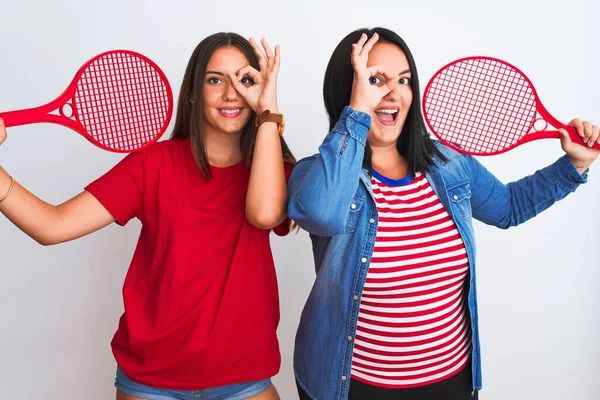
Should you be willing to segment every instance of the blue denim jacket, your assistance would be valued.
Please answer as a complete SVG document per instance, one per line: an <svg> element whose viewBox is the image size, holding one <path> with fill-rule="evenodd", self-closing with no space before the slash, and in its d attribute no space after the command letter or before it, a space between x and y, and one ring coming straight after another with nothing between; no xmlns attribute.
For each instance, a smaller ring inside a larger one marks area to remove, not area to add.
<svg viewBox="0 0 600 400"><path fill-rule="evenodd" d="M303 310L295 342L294 368L297 381L314 400L342 400L348 398L353 350L353 340L357 324L360 300L374 246L378 223L378 216L368 171L362 167L367 135L371 122L370 115L346 107L340 119L319 148L319 153L297 162L289 182L289 216L311 235L316 273L316 279ZM582 183L586 182L587 172L581 175L566 156L532 175L507 185L500 182L473 157L464 155L436 142L438 149L448 158L445 162L434 156L435 165L425 176L454 222L465 244L470 266L468 302L472 332L472 360L473 390L482 388L480 345L478 326L475 244L472 218L505 229L525 222L575 190Z"/></svg>

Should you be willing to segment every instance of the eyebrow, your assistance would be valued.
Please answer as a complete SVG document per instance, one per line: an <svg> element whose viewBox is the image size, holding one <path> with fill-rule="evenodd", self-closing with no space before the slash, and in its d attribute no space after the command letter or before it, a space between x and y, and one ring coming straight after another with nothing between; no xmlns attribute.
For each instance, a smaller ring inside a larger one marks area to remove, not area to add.
<svg viewBox="0 0 600 400"><path fill-rule="evenodd" d="M220 72L214 71L209 71L211 70L207 71L206 71L205 75L212 74L218 75L220 76L224 76L224 74Z"/></svg>
<svg viewBox="0 0 600 400"><path fill-rule="evenodd" d="M402 75L407 73L411 73L410 69L407 69L403 71L398 74L398 75Z"/></svg>

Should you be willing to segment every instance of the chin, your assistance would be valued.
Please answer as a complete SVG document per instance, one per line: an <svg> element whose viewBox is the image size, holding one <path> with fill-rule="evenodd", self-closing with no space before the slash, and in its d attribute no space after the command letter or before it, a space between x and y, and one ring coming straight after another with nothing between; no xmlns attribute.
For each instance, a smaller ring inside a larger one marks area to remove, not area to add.
<svg viewBox="0 0 600 400"><path fill-rule="evenodd" d="M387 129L376 129L372 130L369 134L370 139L376 143L383 144L391 144L397 141L400 135L400 131L394 127L391 127L392 129L389 129L390 127L386 127Z"/></svg>

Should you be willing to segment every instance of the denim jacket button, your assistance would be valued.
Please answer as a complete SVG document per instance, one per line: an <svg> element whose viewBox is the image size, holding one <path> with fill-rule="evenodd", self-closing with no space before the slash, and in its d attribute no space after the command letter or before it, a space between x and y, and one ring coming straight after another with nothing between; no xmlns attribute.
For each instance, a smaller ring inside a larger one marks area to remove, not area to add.
<svg viewBox="0 0 600 400"><path fill-rule="evenodd" d="M366 263L367 262L367 258L365 257L364 256L361 260L362 263Z"/></svg>
<svg viewBox="0 0 600 400"><path fill-rule="evenodd" d="M354 295L353 298L354 300L358 300L358 296L356 295Z"/></svg>
<svg viewBox="0 0 600 400"><path fill-rule="evenodd" d="M453 198L454 200L458 200L460 198L456 195L454 195Z"/></svg>
<svg viewBox="0 0 600 400"><path fill-rule="evenodd" d="M348 336L348 341L352 341L352 336Z"/></svg>
<svg viewBox="0 0 600 400"><path fill-rule="evenodd" d="M341 377L342 381L346 381L347 379L347 377L345 376L343 376Z"/></svg>
<svg viewBox="0 0 600 400"><path fill-rule="evenodd" d="M375 223L375 219L374 218L370 218L369 222L372 224Z"/></svg>
<svg viewBox="0 0 600 400"><path fill-rule="evenodd" d="M357 208L356 204L351 204L351 209L356 209Z"/></svg>

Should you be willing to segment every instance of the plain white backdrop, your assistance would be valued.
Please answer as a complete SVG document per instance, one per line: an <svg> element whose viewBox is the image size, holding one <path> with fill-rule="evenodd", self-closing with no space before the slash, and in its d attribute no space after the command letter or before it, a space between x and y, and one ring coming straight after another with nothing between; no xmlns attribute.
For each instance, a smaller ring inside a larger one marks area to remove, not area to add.
<svg viewBox="0 0 600 400"><path fill-rule="evenodd" d="M266 37L283 48L279 88L280 108L287 118L286 138L298 159L314 153L328 130L321 94L322 77L333 48L349 32L360 27L384 26L396 31L407 41L416 59L422 87L438 68L457 58L473 55L491 55L511 62L529 75L547 109L562 122L577 116L600 124L600 30L598 24L600 5L596 0L460 1L331 2L308 0L303 2L265 1L84 1L0 0L0 112L41 105L62 92L81 64L98 53L117 48L139 51L154 60L166 73L177 97L184 69L195 46L203 37L218 31L233 31L248 37ZM483 400L554 399L600 399L600 324L599 317L600 297L600 161L590 169L589 183L579 188L577 192L527 224L503 232L477 222L478 271L484 390L480 395ZM42 247L0 217L0 399L113 399L115 367L109 344L122 311L121 287L141 227L136 220L124 228L114 225L80 240L53 247ZM0 164L28 189L45 200L57 204L80 192L84 186L116 164L123 156L99 150L75 133L57 125L40 124L9 129L9 140L0 148ZM296 399L292 368L293 339L302 307L315 275L308 236L303 232L283 238L272 237L281 297L280 341L283 363L274 381L283 399ZM529 143L506 154L479 159L506 183L531 173L562 155L558 139Z"/></svg>

